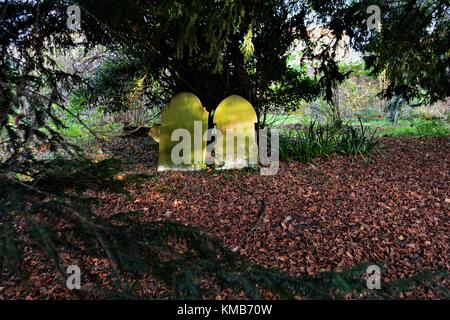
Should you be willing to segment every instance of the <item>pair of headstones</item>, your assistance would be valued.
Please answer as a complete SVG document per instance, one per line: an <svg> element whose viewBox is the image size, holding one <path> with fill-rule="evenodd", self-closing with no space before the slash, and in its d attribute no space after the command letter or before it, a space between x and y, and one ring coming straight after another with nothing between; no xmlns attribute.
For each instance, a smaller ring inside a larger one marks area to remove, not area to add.
<svg viewBox="0 0 450 320"><path fill-rule="evenodd" d="M213 121L216 127L214 130L208 130L208 113L196 96L190 93L181 93L174 96L168 105L164 106L162 110L160 130L159 134L152 132L152 136L159 144L158 170L196 170L204 168L207 164L206 157L206 150L211 151L214 147L214 163L220 168L232 169L245 167L251 165L258 165L258 151L254 127L257 120L256 112L248 101L241 97L236 95L229 96L220 103L214 113ZM215 135L215 145L207 145L211 135Z"/></svg>

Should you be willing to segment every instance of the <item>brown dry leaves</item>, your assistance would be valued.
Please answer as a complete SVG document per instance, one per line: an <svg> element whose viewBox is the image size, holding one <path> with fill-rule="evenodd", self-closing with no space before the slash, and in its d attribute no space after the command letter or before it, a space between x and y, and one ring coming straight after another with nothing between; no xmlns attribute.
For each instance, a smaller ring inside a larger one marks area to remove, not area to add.
<svg viewBox="0 0 450 320"><path fill-rule="evenodd" d="M243 171L224 172L210 171L189 173L171 172L159 173L157 181L148 181L142 185L132 184L128 187L134 201L116 195L102 194L103 205L96 209L98 214L110 216L133 210L144 212L133 219L140 223L162 220L197 226L201 228L209 235L222 241L231 249L259 264L279 268L293 275L305 272L312 274L325 270L342 270L364 262L385 263L387 269L382 275L384 281L407 277L424 270L450 269L449 251L450 211L450 141L446 139L385 139L379 152L369 164L344 156L336 156L319 162L317 166L295 163L283 163L278 174L269 177ZM142 296L158 296L154 281L145 282ZM242 244L239 240L252 229L260 217L261 202L265 203L264 215L261 222ZM437 298L431 291L403 297Z"/></svg>

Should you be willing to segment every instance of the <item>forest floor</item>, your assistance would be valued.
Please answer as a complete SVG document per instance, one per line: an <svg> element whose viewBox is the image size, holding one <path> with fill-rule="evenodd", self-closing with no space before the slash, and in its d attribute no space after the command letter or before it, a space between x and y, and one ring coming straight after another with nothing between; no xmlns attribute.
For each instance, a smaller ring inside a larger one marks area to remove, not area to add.
<svg viewBox="0 0 450 320"><path fill-rule="evenodd" d="M278 175L262 176L257 171L247 170L241 171L157 172L155 168L157 151L142 138L118 140L102 148L104 156L114 155L124 161L126 168L119 179L138 173L143 175L143 181L127 183L128 196L102 192L95 194L101 201L95 210L96 214L107 217L133 214L134 220L138 225L162 220L198 227L211 237L220 241L233 251L253 262L263 266L278 268L294 276L306 273L313 275L325 271L340 271L365 262L383 265L382 282L406 278L423 271L450 270L450 140L446 138L384 138L370 161L338 155L318 160L315 164L281 163ZM58 274L45 264L46 257L36 254L32 249L24 253L24 263L33 267L28 286L18 286L13 275L0 283L0 298L59 298L72 296L63 286ZM147 298L162 298L168 291L164 284L150 275L139 282L139 296ZM107 258L93 256L88 259L78 258L82 264L90 264L90 280L107 283ZM441 298L432 288L418 292L407 292L399 298ZM223 291L216 298L236 297ZM450 279L443 279L443 284L449 288Z"/></svg>

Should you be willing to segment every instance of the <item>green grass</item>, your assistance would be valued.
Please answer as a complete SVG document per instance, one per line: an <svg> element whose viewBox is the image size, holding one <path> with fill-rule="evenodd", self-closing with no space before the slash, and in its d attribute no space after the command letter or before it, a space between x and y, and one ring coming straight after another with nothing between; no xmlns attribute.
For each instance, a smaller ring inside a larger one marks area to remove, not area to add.
<svg viewBox="0 0 450 320"><path fill-rule="evenodd" d="M440 120L434 120L418 119L410 120L400 119L396 125L392 124L389 120L383 119L385 120L377 120L362 122L362 125L371 129L376 129L380 136L392 136L396 137L401 136L426 137L435 137L450 136L450 123ZM307 125L313 121L309 116L294 115L267 115L267 123L272 123L274 128L281 127L287 124L300 123ZM349 122L355 126L359 126L360 122L356 119Z"/></svg>
<svg viewBox="0 0 450 320"><path fill-rule="evenodd" d="M273 127L277 127L288 124L292 124L302 122L300 123L310 122L311 120L308 116L298 115L295 114L291 115L281 115L269 114L266 119L266 123L272 125Z"/></svg>
<svg viewBox="0 0 450 320"><path fill-rule="evenodd" d="M382 128L383 127L390 127L395 126L388 120L385 119L381 120L364 121L361 123L365 126L378 127ZM396 126L401 127L405 127L410 126L410 121L402 119L401 118L398 122ZM350 122L354 125L359 125L359 121L357 120L353 120Z"/></svg>
<svg viewBox="0 0 450 320"><path fill-rule="evenodd" d="M426 137L445 137L450 135L450 125L440 120L423 120L419 120L407 121L407 125L394 125L382 127L382 129L380 132L382 136L392 136L396 137L401 136Z"/></svg>
<svg viewBox="0 0 450 320"><path fill-rule="evenodd" d="M120 132L121 128L121 124L108 124L101 126L96 125L88 123L86 124L92 132L91 132L79 123L71 122L73 123L66 124L67 128L58 130L61 135L69 142L79 147L83 148L87 148L97 141L96 137L91 133L94 132L97 137L103 138L107 138L116 135Z"/></svg>

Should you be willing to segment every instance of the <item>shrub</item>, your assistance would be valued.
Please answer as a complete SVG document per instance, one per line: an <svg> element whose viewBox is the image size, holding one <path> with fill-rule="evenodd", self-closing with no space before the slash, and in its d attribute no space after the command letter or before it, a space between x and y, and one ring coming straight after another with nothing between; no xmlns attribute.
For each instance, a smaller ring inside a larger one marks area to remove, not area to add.
<svg viewBox="0 0 450 320"><path fill-rule="evenodd" d="M303 162L311 162L318 157L326 157L336 152L351 155L364 155L370 153L377 143L377 138L376 131L372 132L366 127L363 126L361 121L359 127L354 127L348 122L342 125L318 124L316 120L301 128L287 129L280 135L280 150L279 152L281 160L295 160Z"/></svg>
<svg viewBox="0 0 450 320"><path fill-rule="evenodd" d="M444 120L448 123L450 124L450 112L446 112L444 115Z"/></svg>
<svg viewBox="0 0 450 320"><path fill-rule="evenodd" d="M293 129L286 129L280 136L280 158L283 160L297 160L303 162L311 162L317 157L323 157L328 156L335 151L336 141L337 136L335 128L329 125L319 125L315 120L302 128L297 127Z"/></svg>
<svg viewBox="0 0 450 320"><path fill-rule="evenodd" d="M359 126L355 126L347 125L343 128L343 131L340 137L338 148L338 152L350 155L360 155L362 156L371 152L378 142L377 135L377 130L370 131L370 129L362 124L361 120L359 118Z"/></svg>
<svg viewBox="0 0 450 320"><path fill-rule="evenodd" d="M431 111L426 109L427 108L418 108L411 111L412 119L429 120L431 120L436 117L435 116Z"/></svg>
<svg viewBox="0 0 450 320"><path fill-rule="evenodd" d="M445 136L450 135L450 128L447 127L442 121L438 119L429 120L425 120L421 119L423 120L419 120L414 123L414 127L416 128L417 134L417 135L422 136Z"/></svg>
<svg viewBox="0 0 450 320"><path fill-rule="evenodd" d="M366 122L383 119L383 115L380 111L378 107L374 106L370 106L363 108L354 114L364 122Z"/></svg>

